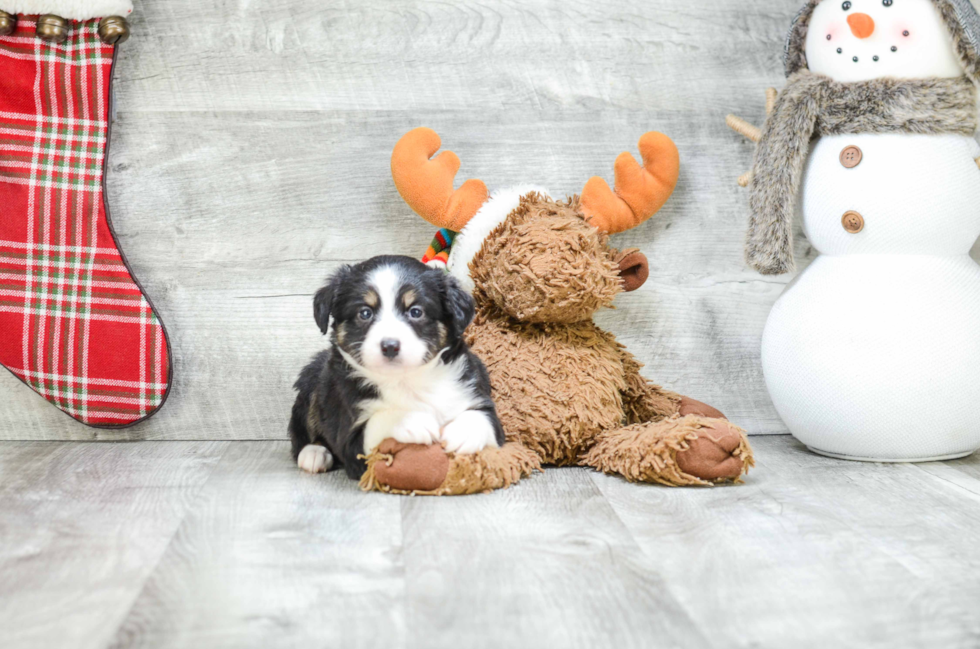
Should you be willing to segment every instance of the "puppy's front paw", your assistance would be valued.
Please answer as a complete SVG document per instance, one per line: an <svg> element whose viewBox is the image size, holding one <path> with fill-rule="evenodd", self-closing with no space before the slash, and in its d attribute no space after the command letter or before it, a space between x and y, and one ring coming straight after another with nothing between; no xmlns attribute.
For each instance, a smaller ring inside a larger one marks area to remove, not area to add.
<svg viewBox="0 0 980 649"><path fill-rule="evenodd" d="M474 454L488 447L497 447L495 433L493 425L485 414L477 411L466 411L443 428L442 437L447 452L459 454Z"/></svg>
<svg viewBox="0 0 980 649"><path fill-rule="evenodd" d="M407 414L392 430L391 437L397 441L407 444L414 444L429 445L439 440L440 434L440 428L438 420L432 414L421 412Z"/></svg>
<svg viewBox="0 0 980 649"><path fill-rule="evenodd" d="M324 446L310 444L304 447L298 456L297 463L300 469L311 474L315 474L328 471L332 468L334 459L331 453Z"/></svg>

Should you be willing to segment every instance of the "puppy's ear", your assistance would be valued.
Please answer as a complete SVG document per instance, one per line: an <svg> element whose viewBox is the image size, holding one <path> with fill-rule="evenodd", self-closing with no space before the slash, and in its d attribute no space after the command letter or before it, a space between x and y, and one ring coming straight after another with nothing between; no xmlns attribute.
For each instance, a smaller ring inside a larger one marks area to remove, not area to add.
<svg viewBox="0 0 980 649"><path fill-rule="evenodd" d="M327 280L327 284L316 293L314 299L314 318L322 333L326 334L329 329L330 314L333 309L336 295L340 288L350 275L351 269L350 265L343 265Z"/></svg>
<svg viewBox="0 0 980 649"><path fill-rule="evenodd" d="M463 333L472 321L475 315L475 303L470 293L463 289L455 277L444 271L435 271L444 273L446 309L450 317L450 325L454 340L462 337Z"/></svg>

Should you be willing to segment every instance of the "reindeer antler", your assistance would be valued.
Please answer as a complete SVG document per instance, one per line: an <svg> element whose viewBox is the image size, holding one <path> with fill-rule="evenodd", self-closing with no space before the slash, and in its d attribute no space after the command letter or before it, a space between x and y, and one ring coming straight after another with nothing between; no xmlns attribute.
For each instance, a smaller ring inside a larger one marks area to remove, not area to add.
<svg viewBox="0 0 980 649"><path fill-rule="evenodd" d="M732 130L753 142L758 143L761 139L762 133L761 129L751 124L745 120L730 113L726 118L726 123ZM766 116L770 115L774 109L776 101L778 97L778 91L774 88L768 88L766 91ZM737 183L743 188L748 186L752 181L754 174L751 170L738 178Z"/></svg>
<svg viewBox="0 0 980 649"><path fill-rule="evenodd" d="M630 153L623 152L615 161L615 194L609 187L605 180L599 177L592 177L586 184L581 195L580 203L584 214L599 230L611 234L622 232L637 226L658 212L672 195L678 179L680 162L677 147L669 137L661 133L649 132L640 137L639 148L645 166L640 166Z"/></svg>
<svg viewBox="0 0 980 649"><path fill-rule="evenodd" d="M402 137L394 148L391 159L392 176L398 192L409 206L424 219L437 227L460 231L488 199L487 186L480 180L467 180L457 191L453 190L455 176L460 166L460 160L452 151L446 151L432 159L441 146L441 140L437 133L431 129L422 127L414 129Z"/></svg>

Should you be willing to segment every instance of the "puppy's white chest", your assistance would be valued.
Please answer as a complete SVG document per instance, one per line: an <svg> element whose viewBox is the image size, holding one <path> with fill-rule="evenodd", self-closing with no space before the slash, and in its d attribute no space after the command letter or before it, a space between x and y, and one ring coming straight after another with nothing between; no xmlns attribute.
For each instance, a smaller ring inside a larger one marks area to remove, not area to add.
<svg viewBox="0 0 980 649"><path fill-rule="evenodd" d="M377 386L381 397L365 404L366 409L378 412L387 410L407 413L416 412L424 412L433 415L440 425L445 425L473 406L475 402L472 388L460 382L457 377L440 373L442 376L422 377Z"/></svg>
<svg viewBox="0 0 980 649"><path fill-rule="evenodd" d="M430 444L438 442L449 425L458 420L469 410L479 403L471 385L461 379L462 366L454 364L447 366L438 366L410 377L378 382L376 386L380 397L362 403L359 421L365 423L364 442L365 452L369 452L385 438L392 437L406 443ZM481 421L481 426L490 431L477 431L481 449L492 439L492 427Z"/></svg>

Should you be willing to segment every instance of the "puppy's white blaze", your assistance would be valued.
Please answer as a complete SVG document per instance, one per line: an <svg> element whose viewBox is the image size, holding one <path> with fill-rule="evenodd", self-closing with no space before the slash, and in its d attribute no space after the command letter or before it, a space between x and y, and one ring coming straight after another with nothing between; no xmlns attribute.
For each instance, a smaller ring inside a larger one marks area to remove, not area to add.
<svg viewBox="0 0 980 649"><path fill-rule="evenodd" d="M423 341L419 339L414 330L400 315L397 302L399 292L403 281L397 269L390 266L384 266L374 270L367 280L378 295L379 301L374 320L363 343L361 354L365 368L377 370L387 368L394 370L409 368L416 368L424 364L427 348ZM400 349L398 356L392 360L388 360L382 353L381 344L384 339L393 339L399 341Z"/></svg>
<svg viewBox="0 0 980 649"><path fill-rule="evenodd" d="M329 471L333 464L333 457L325 447L311 444L304 447L299 454L297 461L298 467L304 471L313 474Z"/></svg>
<svg viewBox="0 0 980 649"><path fill-rule="evenodd" d="M463 413L453 421L446 425L442 432L442 438L445 443L445 451L460 454L471 454L476 453L488 447L498 447L493 426L489 418L484 412L471 410Z"/></svg>

